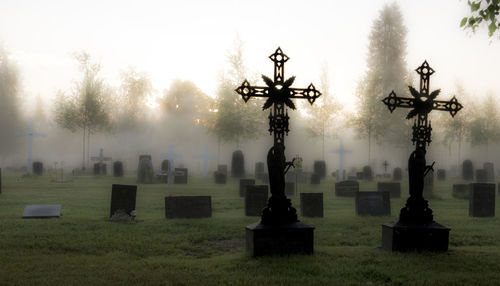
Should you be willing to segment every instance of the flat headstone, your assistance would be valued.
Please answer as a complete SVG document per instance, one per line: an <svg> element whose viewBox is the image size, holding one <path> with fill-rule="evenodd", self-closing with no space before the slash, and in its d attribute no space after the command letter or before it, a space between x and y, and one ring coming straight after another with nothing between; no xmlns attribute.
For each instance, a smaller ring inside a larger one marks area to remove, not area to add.
<svg viewBox="0 0 500 286"><path fill-rule="evenodd" d="M462 179L468 181L473 181L474 177L473 165L471 160L464 160L462 166Z"/></svg>
<svg viewBox="0 0 500 286"><path fill-rule="evenodd" d="M400 198L401 196L401 186L399 182L378 182L377 185L377 191L380 192L389 192L390 196L390 198Z"/></svg>
<svg viewBox="0 0 500 286"><path fill-rule="evenodd" d="M262 210L267 206L268 196L268 185L247 185L245 195L245 216L262 216Z"/></svg>
<svg viewBox="0 0 500 286"><path fill-rule="evenodd" d="M217 171L226 175L227 177L228 171L228 166L224 164L225 165L218 165L217 167Z"/></svg>
<svg viewBox="0 0 500 286"><path fill-rule="evenodd" d="M495 180L494 164L490 162L487 162L483 164L483 168L486 170L487 176L487 181L490 182L494 182Z"/></svg>
<svg viewBox="0 0 500 286"><path fill-rule="evenodd" d="M22 218L57 218L61 216L61 204L52 204L50 205L27 205L24 210Z"/></svg>
<svg viewBox="0 0 500 286"><path fill-rule="evenodd" d="M481 183L471 183L470 186L469 212L469 216L476 217L491 217L495 216L495 184Z"/></svg>
<svg viewBox="0 0 500 286"><path fill-rule="evenodd" d="M245 169L244 156L242 150L238 150L233 152L232 156L231 165L231 177L242 178L246 177L245 176Z"/></svg>
<svg viewBox="0 0 500 286"><path fill-rule="evenodd" d="M336 183L335 184L335 195L339 197L355 197L356 193L359 192L359 182L355 181L347 180L348 181L344 181Z"/></svg>
<svg viewBox="0 0 500 286"><path fill-rule="evenodd" d="M188 169L186 168L175 168L174 183L175 184L187 184L188 180Z"/></svg>
<svg viewBox="0 0 500 286"><path fill-rule="evenodd" d="M488 182L487 171L484 169L476 169L476 182L479 183L486 183Z"/></svg>
<svg viewBox="0 0 500 286"><path fill-rule="evenodd" d="M291 182L285 182L285 195L288 197L293 197L295 194L295 183Z"/></svg>
<svg viewBox="0 0 500 286"><path fill-rule="evenodd" d="M394 168L393 173L393 180L396 181L401 181L402 179L402 169L398 167L396 168Z"/></svg>
<svg viewBox="0 0 500 286"><path fill-rule="evenodd" d="M246 189L248 185L255 185L255 179L240 179L239 188L239 196L241 197L245 197L245 195Z"/></svg>
<svg viewBox="0 0 500 286"><path fill-rule="evenodd" d="M131 212L136 209L136 201L137 185L127 185L113 184L112 187L111 201L110 212L110 216L111 218L116 211L121 210L125 212L126 214L131 215Z"/></svg>
<svg viewBox="0 0 500 286"><path fill-rule="evenodd" d="M165 197L165 212L166 218L170 219L175 218L206 218L212 216L211 196L172 196L170 197Z"/></svg>
<svg viewBox="0 0 500 286"><path fill-rule="evenodd" d="M356 215L371 215L375 216L382 215L391 215L390 200L390 196L389 192L383 192L379 191L377 192L356 192L355 203Z"/></svg>
<svg viewBox="0 0 500 286"><path fill-rule="evenodd" d="M326 162L322 160L315 160L313 166L313 173L318 174L320 178L320 179L324 179L326 176Z"/></svg>
<svg viewBox="0 0 500 286"><path fill-rule="evenodd" d="M264 162L257 162L255 165L255 170L254 174L256 179L262 179L262 176L265 172L265 167Z"/></svg>
<svg viewBox="0 0 500 286"><path fill-rule="evenodd" d="M121 161L117 161L113 162L113 176L116 177L123 177L124 173L123 164Z"/></svg>
<svg viewBox="0 0 500 286"><path fill-rule="evenodd" d="M227 175L224 173L217 171L215 173L214 171L215 183L218 184L226 184L227 180Z"/></svg>
<svg viewBox="0 0 500 286"><path fill-rule="evenodd" d="M43 163L41 162L33 162L32 165L32 169L34 174L40 176L44 175L43 174Z"/></svg>
<svg viewBox="0 0 500 286"><path fill-rule="evenodd" d="M459 199L469 199L469 192L470 188L469 184L453 184L452 189L452 197Z"/></svg>
<svg viewBox="0 0 500 286"><path fill-rule="evenodd" d="M372 170L370 166L364 166L363 169L363 180L370 181L373 179L373 174Z"/></svg>
<svg viewBox="0 0 500 286"><path fill-rule="evenodd" d="M153 168L151 155L140 155L139 160L137 175L137 183L144 184L152 184L153 182L154 172Z"/></svg>
<svg viewBox="0 0 500 286"><path fill-rule="evenodd" d="M446 170L444 169L438 169L437 172L437 179L438 181L442 181L446 180Z"/></svg>
<svg viewBox="0 0 500 286"><path fill-rule="evenodd" d="M301 216L306 217L324 217L323 197L323 193L300 193L300 206Z"/></svg>
<svg viewBox="0 0 500 286"><path fill-rule="evenodd" d="M313 173L312 172L310 179L310 184L315 185L317 185L321 183L321 178L319 174Z"/></svg>

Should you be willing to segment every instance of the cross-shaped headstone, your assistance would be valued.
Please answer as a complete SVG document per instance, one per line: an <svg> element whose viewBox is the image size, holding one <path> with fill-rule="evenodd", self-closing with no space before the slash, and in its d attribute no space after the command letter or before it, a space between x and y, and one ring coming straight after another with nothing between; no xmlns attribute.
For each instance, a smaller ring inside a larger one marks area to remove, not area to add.
<svg viewBox="0 0 500 286"><path fill-rule="evenodd" d="M388 107L391 113L398 107L412 108L406 118L410 119L417 116L413 126L413 144L416 145L415 151L411 154L408 165L409 179L410 197L407 201L406 206L401 210L400 217L400 221L406 223L429 223L433 221L432 211L428 206L428 202L423 198L424 178L427 173L432 170L433 165L427 166L425 160L426 148L431 142L431 124L428 120L428 114L433 110L449 111L453 118L458 111L462 109L462 106L454 96L450 101L445 101L435 100L440 91L440 89L434 91L429 94L429 88L430 76L435 72L425 60L422 65L415 70L420 76L420 91L416 91L412 86L408 86L413 98L409 98L397 97L393 90L387 97L382 100Z"/></svg>
<svg viewBox="0 0 500 286"><path fill-rule="evenodd" d="M344 170L343 164L344 162L344 155L352 153L352 151L344 148L343 139L340 139L340 144L339 149L334 149L330 150L330 152L339 154L339 176L338 176L340 180L345 180L343 169Z"/></svg>
<svg viewBox="0 0 500 286"><path fill-rule="evenodd" d="M103 153L103 148L100 148L99 155L98 157L91 157L91 160L94 161L98 162L98 163L102 164L106 161L112 161L112 158L110 157L105 157Z"/></svg>
<svg viewBox="0 0 500 286"><path fill-rule="evenodd" d="M169 165L169 170L174 170L175 166L174 161L175 159L179 159L183 158L182 154L178 153L175 153L173 144L169 144L168 149L168 151L169 152L160 154L161 158L169 160L170 166Z"/></svg>
<svg viewBox="0 0 500 286"><path fill-rule="evenodd" d="M201 154L195 155L192 157L197 158L203 160L203 174L205 178L207 176L208 162L209 160L213 160L217 159L217 157L212 155L209 155L208 149L208 145L206 143L205 146L205 150L204 154Z"/></svg>
<svg viewBox="0 0 500 286"><path fill-rule="evenodd" d="M389 165L389 163L385 160L382 165L384 168L384 173L387 173L387 168Z"/></svg>
<svg viewBox="0 0 500 286"><path fill-rule="evenodd" d="M292 88L291 86L295 79L295 76L285 80L284 67L285 62L290 58L279 48L269 57L274 63L274 80L262 75L264 81L267 86L253 86L246 80L235 91L242 96L243 100L246 102L253 97L262 97L267 99L263 106L263 110L271 108L269 118L269 132L274 135L274 146L269 150L267 158L271 195L268 205L263 211L262 220L263 223L292 223L297 221L296 211L291 205L290 200L286 198L284 190L285 188L285 182L284 175L293 164L293 162L286 162L284 150L285 149L284 138L289 132L289 117L286 108L296 109L292 99L307 99L311 105L321 94L312 83L306 88Z"/></svg>
<svg viewBox="0 0 500 286"><path fill-rule="evenodd" d="M48 135L40 133L36 133L33 128L33 121L34 120L30 119L28 132L20 132L16 133L16 136L26 136L28 139L28 155L27 162L28 164L27 169L29 174L33 173L32 172L32 157L33 141L34 137L45 137Z"/></svg>

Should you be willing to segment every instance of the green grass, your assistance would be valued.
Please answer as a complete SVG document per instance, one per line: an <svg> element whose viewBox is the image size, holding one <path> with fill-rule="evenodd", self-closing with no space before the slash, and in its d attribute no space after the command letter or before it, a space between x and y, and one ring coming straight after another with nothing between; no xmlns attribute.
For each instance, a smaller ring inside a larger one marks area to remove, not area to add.
<svg viewBox="0 0 500 286"><path fill-rule="evenodd" d="M80 177L69 183L52 183L49 177L34 177L18 180L19 174L3 174L3 191L0 197L0 285L485 285L500 284L500 222L498 218L469 218L468 213L468 201L451 198L451 181L435 182L436 198L430 201L436 221L451 228L449 252L445 253L392 253L375 250L381 244L381 224L396 219L407 195L407 182L402 185L403 199L391 199L392 216L380 217L357 217L354 212L354 198L335 198L332 178L327 179L319 186L299 185L299 192L324 192L325 218L299 218L304 222L315 227L315 254L311 256L298 255L292 256L252 258L245 253L245 226L259 219L255 217L244 217L244 200L239 198L237 180L229 180L228 185L215 185L212 178L190 177L190 185L174 185L173 195L212 195L213 217L208 219L181 219L167 220L164 216L164 198L168 193L167 186L161 184L139 185L137 197L138 223L108 223L111 188L112 183L135 184L135 178L127 175L124 179ZM25 204L49 204L62 203L62 217L58 219L21 219ZM361 191L376 190L376 183L361 183ZM295 207L299 208L298 195L292 199Z"/></svg>

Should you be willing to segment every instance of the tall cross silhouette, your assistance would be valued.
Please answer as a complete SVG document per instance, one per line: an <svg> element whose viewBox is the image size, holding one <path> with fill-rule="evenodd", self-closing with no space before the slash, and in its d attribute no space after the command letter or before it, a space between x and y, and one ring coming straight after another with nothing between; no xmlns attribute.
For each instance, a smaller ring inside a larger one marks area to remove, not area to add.
<svg viewBox="0 0 500 286"><path fill-rule="evenodd" d="M274 146L280 145L284 148L284 136L288 134L289 130L289 116L285 109L286 106L292 109L296 109L294 104L291 98L303 99L307 99L311 106L321 94L312 83L306 88L292 88L291 86L295 79L294 75L285 81L285 71L284 67L285 62L289 60L289 57L283 53L279 47L269 58L274 62L274 81L262 74L262 77L267 86L251 86L247 79L235 91L242 96L243 100L246 102L253 97L263 97L268 99L263 106L263 110L273 107L270 111L269 120L269 132L274 135Z"/></svg>
<svg viewBox="0 0 500 286"><path fill-rule="evenodd" d="M28 132L20 132L16 133L16 136L24 136L28 138L28 148L27 169L29 174L31 174L33 170L32 171L32 167L33 143L34 137L44 137L48 136L46 134L38 133L35 132L33 126L33 121L34 120L30 119Z"/></svg>
<svg viewBox="0 0 500 286"><path fill-rule="evenodd" d="M175 167L174 162L175 159L180 159L184 156L181 155L183 154L175 153L173 144L169 144L168 149L168 151L169 152L160 154L161 158L167 159L171 163L169 167L170 167L169 169L173 171Z"/></svg>
<svg viewBox="0 0 500 286"><path fill-rule="evenodd" d="M192 157L197 158L203 160L203 173L204 177L206 177L208 172L208 161L217 159L217 157L212 155L209 155L208 148L208 144L205 144L205 149L204 154L201 154L195 155Z"/></svg>
<svg viewBox="0 0 500 286"><path fill-rule="evenodd" d="M434 100L440 92L440 88L429 94L430 76L435 72L434 71L425 60L422 65L415 70L420 76L420 92L416 91L412 86L408 86L413 98L409 98L397 97L393 90L388 96L382 100L387 106L391 113L398 107L409 108L413 108L408 114L406 118L410 119L417 116L413 126L413 136L412 141L416 146L417 149L421 149L425 151L427 143L428 146L431 142L431 123L428 119L428 114L433 110L448 111L453 118L459 110L463 107L454 96L448 101Z"/></svg>
<svg viewBox="0 0 500 286"><path fill-rule="evenodd" d="M340 140L340 144L339 149L336 149L330 150L330 152L339 154L339 173L338 178L341 180L345 180L344 174L343 169L344 171L343 163L344 165L344 155L352 153L352 151L344 148L343 140L341 138Z"/></svg>

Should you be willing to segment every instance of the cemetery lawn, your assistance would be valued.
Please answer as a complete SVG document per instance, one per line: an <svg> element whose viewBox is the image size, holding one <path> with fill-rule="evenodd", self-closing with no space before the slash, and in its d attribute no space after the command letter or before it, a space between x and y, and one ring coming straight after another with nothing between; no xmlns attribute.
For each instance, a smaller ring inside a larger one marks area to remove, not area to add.
<svg viewBox="0 0 500 286"><path fill-rule="evenodd" d="M239 197L237 180L228 179L228 185L215 185L212 177L190 176L188 185L175 185L172 194L177 195L212 195L213 217L208 219L165 219L164 198L168 193L166 184L138 185L137 206L138 223L113 223L108 221L112 183L135 184L135 178L132 174L122 178L105 177L95 178L88 176L76 177L73 182L61 183L50 182L50 176L22 178L19 173L4 173L0 201L0 285L272 285L485 285L500 284L500 223L498 205L495 218L472 218L468 216L468 201L451 198L451 185L459 180L435 181L436 198L430 201L437 222L451 228L449 251L445 253L392 253L376 250L381 242L381 223L395 220L408 194L406 181L402 185L402 199L391 199L392 216L376 217L355 217L353 198L338 198L334 196L333 179L329 178L318 186L299 185L299 192L324 192L325 218L300 218L300 220L315 227L315 254L310 256L300 255L280 257L251 258L245 254L245 226L258 221L257 217L244 217L244 200ZM62 204L62 217L57 219L21 219L25 204ZM360 191L376 191L376 183L361 182ZM292 201L299 211L298 195Z"/></svg>

